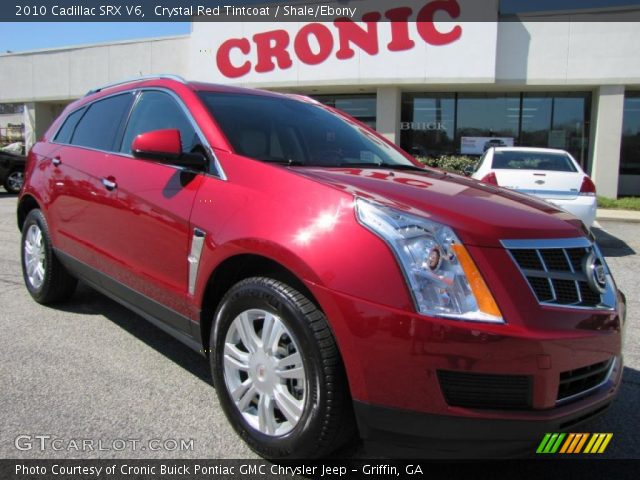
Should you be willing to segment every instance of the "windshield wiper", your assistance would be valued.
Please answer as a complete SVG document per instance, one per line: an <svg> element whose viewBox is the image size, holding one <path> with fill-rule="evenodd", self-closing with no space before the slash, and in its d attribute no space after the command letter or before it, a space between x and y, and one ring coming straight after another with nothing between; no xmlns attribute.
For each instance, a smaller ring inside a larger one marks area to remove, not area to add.
<svg viewBox="0 0 640 480"><path fill-rule="evenodd" d="M427 171L427 169L422 167L417 166L412 164L392 164L369 162L370 163L354 162L343 162L336 165L336 167L350 167L373 168L380 169L403 170Z"/></svg>
<svg viewBox="0 0 640 480"><path fill-rule="evenodd" d="M287 166L305 166L306 164L302 162L296 160L288 159L279 159L275 160L271 159L261 159L262 162L266 163L282 165Z"/></svg>

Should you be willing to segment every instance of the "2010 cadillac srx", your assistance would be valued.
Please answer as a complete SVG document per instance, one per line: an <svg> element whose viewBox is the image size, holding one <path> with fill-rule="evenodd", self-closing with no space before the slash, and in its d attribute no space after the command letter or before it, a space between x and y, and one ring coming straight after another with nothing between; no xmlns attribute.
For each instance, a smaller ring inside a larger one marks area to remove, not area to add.
<svg viewBox="0 0 640 480"><path fill-rule="evenodd" d="M622 372L621 344L626 305L592 236L579 220L545 202L467 178L425 168L380 135L346 115L304 97L197 83L160 75L103 87L68 106L30 153L17 211L25 285L35 301L45 304L69 299L79 278L209 357L219 402L239 435L259 454L271 458L324 456L358 433L365 439L400 438L418 443L426 439L503 441L538 438L539 433L569 428L604 411L616 395Z"/></svg>

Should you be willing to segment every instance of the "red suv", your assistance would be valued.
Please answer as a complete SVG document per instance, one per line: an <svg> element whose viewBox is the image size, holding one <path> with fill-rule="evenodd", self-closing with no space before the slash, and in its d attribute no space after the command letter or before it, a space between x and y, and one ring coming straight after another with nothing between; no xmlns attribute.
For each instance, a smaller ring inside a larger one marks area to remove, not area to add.
<svg viewBox="0 0 640 480"><path fill-rule="evenodd" d="M577 219L547 203L517 193L425 167L364 124L308 98L186 81L163 75L102 87L68 106L30 153L17 214L22 236L22 263L26 287L37 302L45 304L69 299L79 278L209 357L219 402L238 433L257 453L270 458L322 456L337 448L357 432L367 439L506 442L518 439L538 440L543 432L567 429L606 410L617 392L622 372L621 348L625 303L592 236Z"/></svg>

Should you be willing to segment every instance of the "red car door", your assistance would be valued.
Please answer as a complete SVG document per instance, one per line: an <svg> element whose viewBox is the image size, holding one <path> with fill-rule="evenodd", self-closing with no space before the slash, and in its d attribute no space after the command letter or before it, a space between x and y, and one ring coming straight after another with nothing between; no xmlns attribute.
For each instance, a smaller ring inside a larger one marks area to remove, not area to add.
<svg viewBox="0 0 640 480"><path fill-rule="evenodd" d="M149 131L172 128L179 128L184 151L190 151L199 144L199 139L189 118L176 97L166 92L153 89L140 92L124 132L119 153L109 155L106 164L105 176L111 181L117 194L116 214L106 216L103 222L103 240L113 258L109 274L118 283L110 286L118 290L118 296L134 295L135 304L175 328L189 332L190 326L186 299L188 284L188 252L191 236L189 218L196 194L204 175L163 164L134 158L131 154L131 143L136 136Z"/></svg>
<svg viewBox="0 0 640 480"><path fill-rule="evenodd" d="M122 122L131 105L134 96L129 93L112 96L98 101L71 114L57 133L44 166L52 169L49 190L51 194L48 204L48 216L56 236L54 243L59 250L92 269L102 270L110 260L109 246L105 243L103 223L112 213L117 198L103 176L108 151L112 149ZM90 278L99 283L91 274Z"/></svg>

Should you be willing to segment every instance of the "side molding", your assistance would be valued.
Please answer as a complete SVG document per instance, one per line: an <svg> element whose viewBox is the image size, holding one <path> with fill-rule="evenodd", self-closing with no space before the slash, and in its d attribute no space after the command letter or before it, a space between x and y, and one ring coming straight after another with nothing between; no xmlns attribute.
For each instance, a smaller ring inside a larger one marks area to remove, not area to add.
<svg viewBox="0 0 640 480"><path fill-rule="evenodd" d="M194 228L190 253L188 257L189 268L188 279L188 291L190 295L194 295L196 284L199 265L206 235L206 233L198 228Z"/></svg>

